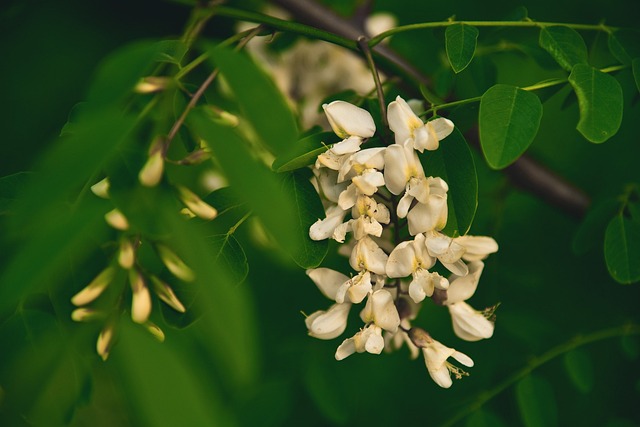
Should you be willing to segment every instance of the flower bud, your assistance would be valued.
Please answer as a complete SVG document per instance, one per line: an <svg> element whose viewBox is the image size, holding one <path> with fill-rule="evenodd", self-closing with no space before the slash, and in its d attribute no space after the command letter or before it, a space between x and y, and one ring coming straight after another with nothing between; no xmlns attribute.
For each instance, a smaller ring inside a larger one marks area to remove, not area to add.
<svg viewBox="0 0 640 427"><path fill-rule="evenodd" d="M164 342L165 338L165 335L161 328L157 326L157 325L150 321L146 321L143 325L148 332L152 334L154 338L155 338L160 342Z"/></svg>
<svg viewBox="0 0 640 427"><path fill-rule="evenodd" d="M152 304L150 294L143 277L141 273L135 270L130 270L130 282L133 294L132 298L131 317L134 322L142 324L146 322L151 312Z"/></svg>
<svg viewBox="0 0 640 427"><path fill-rule="evenodd" d="M210 205L205 202L199 197L194 193L185 187L179 186L178 188L179 196L183 203L197 216L201 218L206 220L210 220L214 219L217 215L217 210Z"/></svg>
<svg viewBox="0 0 640 427"><path fill-rule="evenodd" d="M118 255L118 263L123 269L128 270L132 268L135 262L135 250L133 242L129 239L125 238L120 241L120 247Z"/></svg>
<svg viewBox="0 0 640 427"><path fill-rule="evenodd" d="M105 178L91 186L91 190L95 195L104 199L108 199L109 197L108 192L110 184L108 178Z"/></svg>
<svg viewBox="0 0 640 427"><path fill-rule="evenodd" d="M107 267L92 280L92 282L74 296L71 300L72 304L78 306L82 306L91 303L100 296L112 280L115 274L115 268L111 267Z"/></svg>
<svg viewBox="0 0 640 427"><path fill-rule="evenodd" d="M186 311L185 307L177 297L171 287L167 284L155 276L151 276L151 279L153 286L155 292L160 299L172 308L177 311L181 313L187 312Z"/></svg>
<svg viewBox="0 0 640 427"><path fill-rule="evenodd" d="M96 348L97 352L101 357L105 362L109 355L112 346L115 333L115 325L112 323L108 323L103 329L100 333L97 342Z"/></svg>
<svg viewBox="0 0 640 427"><path fill-rule="evenodd" d="M128 229L129 225L128 221L124 215L117 209L114 209L105 214L105 219L108 224L117 230L124 231Z"/></svg>
<svg viewBox="0 0 640 427"><path fill-rule="evenodd" d="M83 308L78 308L73 311L71 315L72 320L79 322L87 322L100 319L104 316L104 313L93 309L87 308L81 307Z"/></svg>
<svg viewBox="0 0 640 427"><path fill-rule="evenodd" d="M135 92L143 94L159 92L164 90L171 84L171 79L164 77L150 76L142 79L137 83L134 89Z"/></svg>
<svg viewBox="0 0 640 427"><path fill-rule="evenodd" d="M159 255L162 261L170 272L180 279L189 282L193 281L195 277L194 273L176 254L167 247L163 245L157 245L156 247Z"/></svg>
<svg viewBox="0 0 640 427"><path fill-rule="evenodd" d="M162 177L164 168L164 158L162 149L156 149L149 157L149 158L139 173L138 178L142 185L148 187L155 187L160 181Z"/></svg>
<svg viewBox="0 0 640 427"><path fill-rule="evenodd" d="M197 149L189 154L184 158L176 162L181 165L194 165L199 164L211 158L211 154L208 150L204 149Z"/></svg>

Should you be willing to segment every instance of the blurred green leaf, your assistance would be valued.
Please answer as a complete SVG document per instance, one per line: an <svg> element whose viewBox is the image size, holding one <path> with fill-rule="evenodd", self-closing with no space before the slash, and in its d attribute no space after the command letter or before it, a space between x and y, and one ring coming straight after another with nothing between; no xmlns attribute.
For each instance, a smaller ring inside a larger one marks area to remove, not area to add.
<svg viewBox="0 0 640 427"><path fill-rule="evenodd" d="M580 118L577 128L586 139L595 143L601 143L615 135L621 125L623 110L623 93L620 85L615 78L587 65L577 64L573 69L569 77L569 81L573 87L578 98L580 113Z"/></svg>
<svg viewBox="0 0 640 427"><path fill-rule="evenodd" d="M158 42L156 45L157 52L154 59L159 62L166 62L179 65L182 61L188 50L187 45L181 40L164 40Z"/></svg>
<svg viewBox="0 0 640 427"><path fill-rule="evenodd" d="M627 65L631 65L633 59L640 57L640 31L622 29L608 34L608 46L611 53L620 63Z"/></svg>
<svg viewBox="0 0 640 427"><path fill-rule="evenodd" d="M232 128L211 121L201 111L193 111L190 122L196 133L204 139L209 147L214 152L237 195L247 201L254 213L260 217L275 239L285 248L291 251L296 247L297 237L291 225L297 222L295 203L282 189L277 177L265 167L254 160L247 150L248 143Z"/></svg>
<svg viewBox="0 0 640 427"><path fill-rule="evenodd" d="M421 93L423 97L428 103L432 105L436 105L444 103L444 100L443 100L430 90L427 86L428 85L420 84L419 88Z"/></svg>
<svg viewBox="0 0 640 427"><path fill-rule="evenodd" d="M592 205L577 231L572 242L572 248L575 254L580 255L585 253L597 244L603 242L605 230L608 223L618 210L620 204L618 200L611 198Z"/></svg>
<svg viewBox="0 0 640 427"><path fill-rule="evenodd" d="M454 24L447 27L445 33L446 52L450 65L456 74L464 70L472 60L476 49L479 32L477 28L466 24Z"/></svg>
<svg viewBox="0 0 640 427"><path fill-rule="evenodd" d="M328 240L316 241L312 240L309 236L309 229L314 222L325 217L323 205L318 194L310 181L312 174L310 170L306 169L302 169L288 175L285 180L284 187L286 191L290 194L295 202L297 221L290 226L294 229L296 237L296 245L291 253L294 260L300 267L305 269L317 267L323 260L327 254L328 250Z"/></svg>
<svg viewBox="0 0 640 427"><path fill-rule="evenodd" d="M119 330L119 342L112 352L112 357L127 385L124 389L128 399L136 410L135 416L139 419L141 425L166 426L188 425L193 426L204 425L227 426L235 425L218 392L213 391L217 388L210 381L205 385L200 382L201 377L187 353L179 351L172 342L159 343L139 327L128 322L121 322Z"/></svg>
<svg viewBox="0 0 640 427"><path fill-rule="evenodd" d="M66 209L55 210L51 209L47 212L49 221L47 228L42 228L38 234L26 242L16 250L0 277L0 314L13 305L22 297L45 286L55 284L65 277L71 259L81 260L88 256L98 241L105 241L107 228L103 217L105 210L103 204L97 201L80 206L73 213Z"/></svg>
<svg viewBox="0 0 640 427"><path fill-rule="evenodd" d="M640 58L635 58L632 62L632 68L633 74L637 89L640 93Z"/></svg>
<svg viewBox="0 0 640 427"><path fill-rule="evenodd" d="M539 43L542 48L549 52L561 67L570 72L575 64L587 64L588 52L584 41L580 34L571 28L564 26L551 26L540 29Z"/></svg>
<svg viewBox="0 0 640 427"><path fill-rule="evenodd" d="M32 172L19 172L14 174L6 176L0 178L0 215L7 214L10 210L10 206L24 191L28 186L29 180L33 178Z"/></svg>
<svg viewBox="0 0 640 427"><path fill-rule="evenodd" d="M477 207L478 199L478 185L475 164L467 143L460 131L456 128L451 135L442 141L438 150L428 152L422 157L426 176L437 176L445 180L449 186L448 199L448 220L443 232L451 236L458 235L463 235L467 233L473 221Z"/></svg>
<svg viewBox="0 0 640 427"><path fill-rule="evenodd" d="M313 164L319 155L328 149L329 145L339 142L339 137L332 132L321 132L305 137L297 142L284 153L276 158L272 165L272 169L277 172L284 172L291 171Z"/></svg>
<svg viewBox="0 0 640 427"><path fill-rule="evenodd" d="M515 389L518 405L523 422L526 427L552 427L558 425L557 405L551 385L545 379L534 376L530 374L517 383Z"/></svg>
<svg viewBox="0 0 640 427"><path fill-rule="evenodd" d="M224 267L229 275L229 279L234 283L241 284L245 279L249 270L246 255L242 247L233 234L218 235L208 236L206 240L210 244L214 254L216 263Z"/></svg>
<svg viewBox="0 0 640 427"><path fill-rule="evenodd" d="M294 145L298 134L296 121L282 94L271 79L243 54L221 47L217 47L211 50L211 56L215 64L219 69L233 92L246 118L252 125L258 136L269 149L276 155L280 155Z"/></svg>
<svg viewBox="0 0 640 427"><path fill-rule="evenodd" d="M482 97L480 104L479 119L479 130L482 149L489 166L494 169L501 169L509 165L522 155L533 141L537 133L542 115L542 106L539 99L536 95L513 86L498 84L489 89Z"/></svg>
<svg viewBox="0 0 640 427"><path fill-rule="evenodd" d="M324 416L335 425L347 425L350 417L350 412L348 395L342 386L342 379L329 371L327 365L321 362L318 355L309 352L309 357L307 362L307 366L304 372L304 382L311 397L320 412Z"/></svg>
<svg viewBox="0 0 640 427"><path fill-rule="evenodd" d="M616 216L610 221L605 233L604 247L605 259L609 272L614 279L620 283L625 284L633 283L640 280L640 221L636 221L628 219L621 214Z"/></svg>
<svg viewBox="0 0 640 427"><path fill-rule="evenodd" d="M4 401L0 402L0 425L23 425L25 419L29 419L29 425L67 425L71 422L76 408L84 401L87 390L90 386L89 370L78 357L73 344L58 326L60 321L54 315L38 310L24 309L17 312L0 326L0 345L3 349L0 359L0 382L6 393Z"/></svg>
<svg viewBox="0 0 640 427"><path fill-rule="evenodd" d="M589 354L580 349L575 349L565 354L563 359L565 368L572 382L580 392L585 394L591 391L594 385L594 367Z"/></svg>
<svg viewBox="0 0 640 427"><path fill-rule="evenodd" d="M492 412L484 408L480 408L477 410L467 418L466 427L502 427L507 425L503 421Z"/></svg>

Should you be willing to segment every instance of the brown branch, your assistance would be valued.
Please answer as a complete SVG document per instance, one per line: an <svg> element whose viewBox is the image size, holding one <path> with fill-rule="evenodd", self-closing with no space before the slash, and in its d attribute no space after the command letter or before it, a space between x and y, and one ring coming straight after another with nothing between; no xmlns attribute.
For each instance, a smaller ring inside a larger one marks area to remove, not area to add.
<svg viewBox="0 0 640 427"><path fill-rule="evenodd" d="M532 193L550 205L560 209L567 214L577 219L581 219L585 214L590 204L590 199L583 191L529 157L524 155L512 165L504 170L514 186L521 188ZM340 36L356 40L364 34L364 29L355 27L353 23L311 0L271 0L276 4L292 14L296 19L305 24L334 33ZM381 59L380 68L392 74L397 73L419 84L430 86L430 79L410 64L389 47L384 45L376 45L372 50ZM421 96L413 86L416 96Z"/></svg>

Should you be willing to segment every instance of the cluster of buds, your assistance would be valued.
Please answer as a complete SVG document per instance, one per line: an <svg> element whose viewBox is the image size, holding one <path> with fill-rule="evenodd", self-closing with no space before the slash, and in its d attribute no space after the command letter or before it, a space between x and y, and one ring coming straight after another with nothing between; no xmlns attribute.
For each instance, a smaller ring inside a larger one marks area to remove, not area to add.
<svg viewBox="0 0 640 427"><path fill-rule="evenodd" d="M484 266L482 260L499 249L493 238L467 235L453 238L442 233L448 218L447 200L448 184L440 178L425 175L418 153L438 149L441 140L451 134L455 126L448 119L439 118L424 123L400 96L387 107L388 124L395 137L395 143L385 146L361 149L361 145L376 134L376 126L369 112L346 102L335 101L323 107L332 129L342 140L319 156L313 168L319 190L327 201L326 218L320 219L310 227L309 234L313 240L333 239L344 244L348 233L353 234L348 245L349 264L355 271L350 277L328 268L309 269L307 274L325 296L335 302L328 310L315 312L305 319L310 336L322 339L333 339L345 332L350 306L367 301L359 316L365 324L355 335L343 341L336 351L335 358L341 360L356 352L380 353L407 344L414 359L422 351L429 374L439 386L447 388L452 384L451 374L460 379L466 372L447 361L450 356L465 366L473 366L471 358L434 340L425 330L411 326L411 321L415 319L425 298L429 297L438 305L448 307L456 335L464 340L473 341L491 337L494 329L493 310L477 311L464 301L474 294ZM447 278L433 270L439 260L441 272L450 272Z"/></svg>
<svg viewBox="0 0 640 427"><path fill-rule="evenodd" d="M105 214L105 221L120 234L116 252L109 266L102 271L84 288L72 297L71 302L78 308L73 311L71 316L74 321L84 322L98 320L104 322L97 341L97 351L103 360L107 359L115 339L118 320L126 292L126 287L119 286L119 277L126 277L131 288L131 306L130 311L132 320L141 325L160 341L164 341L164 333L158 326L149 320L152 309L152 290L159 299L179 313L184 313L186 309L169 284L145 269L138 259L138 252L142 244L150 244L168 271L179 280L185 282L191 282L196 278L193 270L165 243L143 239L141 235L133 231L126 216L116 208ZM138 176L140 184L147 187L154 187L160 183L164 174L164 165L165 161L162 139L152 142L149 152L149 157ZM205 220L213 220L217 215L217 210L204 201L188 188L174 185L175 193L184 206L181 212L189 217L199 217ZM107 177L92 186L92 192L102 198L109 199L110 184ZM106 297L101 298L110 287L112 289L110 302L101 303Z"/></svg>

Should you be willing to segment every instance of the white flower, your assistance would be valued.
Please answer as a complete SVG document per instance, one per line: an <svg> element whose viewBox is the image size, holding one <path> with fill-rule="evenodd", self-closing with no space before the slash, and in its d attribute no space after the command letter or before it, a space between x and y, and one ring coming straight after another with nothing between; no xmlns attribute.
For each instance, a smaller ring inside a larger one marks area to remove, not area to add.
<svg viewBox="0 0 640 427"><path fill-rule="evenodd" d="M371 114L367 111L354 105L344 101L335 101L328 104L323 104L323 108L331 126L335 134L344 139L355 136L362 138L368 138L374 135L376 128Z"/></svg>
<svg viewBox="0 0 640 427"><path fill-rule="evenodd" d="M440 289L447 289L449 285L448 281L437 273L428 271L435 263L435 258L430 256L425 245L425 238L423 234L417 234L414 240L400 243L391 253L389 256L386 268L387 275L392 278L400 278L412 275L413 279L409 286L409 294L412 300L417 303L432 295L436 287Z"/></svg>
<svg viewBox="0 0 640 427"><path fill-rule="evenodd" d="M382 336L382 329L378 326L372 323L357 333L352 337L345 340L343 342L338 348L335 355L336 360L342 360L355 352L361 353L366 351L372 354L380 354L384 347L384 340Z"/></svg>
<svg viewBox="0 0 640 427"><path fill-rule="evenodd" d="M341 243L344 242L345 236L348 231L353 231L355 239L359 240L368 235L372 235L378 237L382 235L383 228L381 224L386 224L390 222L390 214L387 207L383 203L378 203L373 199L367 196L362 195L357 198L357 202L352 209L352 219L338 226L333 235L334 239Z"/></svg>
<svg viewBox="0 0 640 427"><path fill-rule="evenodd" d="M340 304L344 302L359 303L363 300L372 289L371 275L368 271L364 271L351 278L337 271L327 268L307 269L307 274L326 297L335 301Z"/></svg>
<svg viewBox="0 0 640 427"><path fill-rule="evenodd" d="M344 234L342 239L334 237L335 229L342 224L346 211L336 205L332 205L326 211L326 219L319 219L309 228L309 235L311 239L317 241L326 239L332 237L339 241L344 241Z"/></svg>
<svg viewBox="0 0 640 427"><path fill-rule="evenodd" d="M408 348L410 352L410 359L416 359L421 351L412 341L409 337L407 331L411 330L411 325L410 321L415 319L420 309L420 305L415 303L411 299L401 296L396 300L396 306L401 319L400 323L400 327L395 333L387 332L384 334L385 344L385 351L391 352L389 351L400 349L404 343Z"/></svg>
<svg viewBox="0 0 640 427"><path fill-rule="evenodd" d="M428 177L426 180L428 191L427 201L416 204L408 213L407 217L409 233L413 235L433 230L441 230L446 225L448 215L447 196L448 186L445 181L439 178ZM400 203L397 208L400 209Z"/></svg>
<svg viewBox="0 0 640 427"><path fill-rule="evenodd" d="M429 255L438 259L448 270L457 275L464 276L468 273L468 267L461 259L465 251L465 248L446 235L433 231L427 233L425 242Z"/></svg>
<svg viewBox="0 0 640 427"><path fill-rule="evenodd" d="M395 101L391 102L388 107L387 115L390 129L394 132L396 144L408 144L422 153L424 149L431 150L436 150L439 146L439 141L447 137L453 131L454 127L453 123L449 120L444 118L440 118L424 123L411 109L404 99L398 96Z"/></svg>
<svg viewBox="0 0 640 427"><path fill-rule="evenodd" d="M390 292L384 289L380 289L370 294L367 300L365 307L360 314L361 319L366 323L373 323L381 328L393 333L396 332L400 321L399 315L396 307L394 303L394 299Z"/></svg>
<svg viewBox="0 0 640 427"><path fill-rule="evenodd" d="M386 265L388 257L384 252L369 236L365 236L363 239L359 240L357 244L355 245L350 257L350 264L353 269L357 271L367 270L382 275L386 273Z"/></svg>
<svg viewBox="0 0 640 427"><path fill-rule="evenodd" d="M452 357L460 363L467 367L471 367L475 364L472 359L466 355L452 348L447 347L439 342L432 339L431 342L427 343L422 349L427 369L431 377L439 387L448 388L452 385L451 372L458 380L464 376L469 374L447 361L448 357Z"/></svg>
<svg viewBox="0 0 640 427"><path fill-rule="evenodd" d="M498 251L498 244L493 238L484 236L478 236L464 235L453 240L465 248L465 252L461 258L469 262L483 260L489 255Z"/></svg>
<svg viewBox="0 0 640 427"><path fill-rule="evenodd" d="M467 303L465 301L473 295L477 287L484 265L481 261L475 261L468 264L469 272L466 276L462 277L454 275L450 276L450 284L445 302L451 315L454 331L457 336L467 341L476 341L489 338L493 335L494 329L494 323L485 317L482 312L477 311Z"/></svg>
<svg viewBox="0 0 640 427"><path fill-rule="evenodd" d="M337 183L338 171L325 167L321 168L315 167L314 171L317 181L319 187L326 199L334 203L338 202L339 195L346 189L349 183L345 182Z"/></svg>
<svg viewBox="0 0 640 427"><path fill-rule="evenodd" d="M326 311L317 311L308 316L305 320L309 335L317 338L326 340L335 338L342 334L346 328L351 303L344 303L342 304L334 304Z"/></svg>
<svg viewBox="0 0 640 427"><path fill-rule="evenodd" d="M393 144L386 148L384 155L385 168L384 173L384 177L386 185L390 192L396 195L400 194L407 189L407 185L412 179L416 181L412 184L414 195L418 200L422 199L421 193L417 190L421 189L418 184L424 179L425 174L416 152L409 145ZM425 187L424 191L427 191Z"/></svg>

